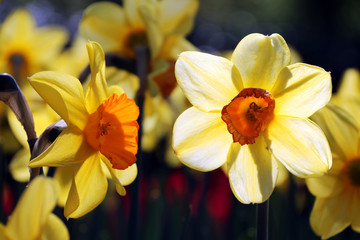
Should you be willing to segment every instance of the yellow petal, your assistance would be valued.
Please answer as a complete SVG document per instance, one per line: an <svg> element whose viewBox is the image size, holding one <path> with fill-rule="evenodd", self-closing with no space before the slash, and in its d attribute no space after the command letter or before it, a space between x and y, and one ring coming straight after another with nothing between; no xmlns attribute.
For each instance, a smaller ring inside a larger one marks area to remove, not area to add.
<svg viewBox="0 0 360 240"><path fill-rule="evenodd" d="M87 158L79 168L75 174L64 210L64 214L66 218L78 218L86 214L92 210L96 207L102 202L105 197L107 190L107 185L108 185L106 177L101 165L100 153L96 153L87 157Z"/></svg>
<svg viewBox="0 0 360 240"><path fill-rule="evenodd" d="M320 177L308 178L305 179L307 185L310 192L317 197L325 198L337 196L344 188L343 180L339 177L339 173L342 169L344 165L344 162L338 158L333 157L333 164L329 172Z"/></svg>
<svg viewBox="0 0 360 240"><path fill-rule="evenodd" d="M111 2L97 2L90 5L85 9L83 17L79 26L79 31L82 37L88 40L100 42L105 51L105 52L114 51L118 51L121 44L125 40L124 37L125 29L128 29L126 17L122 8L118 4Z"/></svg>
<svg viewBox="0 0 360 240"><path fill-rule="evenodd" d="M28 166L29 164L30 156L30 152L29 148L23 148L18 151L14 156L11 161L9 165L9 169L12 176L16 181L23 182L27 182L29 179L30 175Z"/></svg>
<svg viewBox="0 0 360 240"><path fill-rule="evenodd" d="M343 193L331 198L316 198L310 217L310 223L312 228L316 234L322 237L322 239L327 239L339 233L343 230L350 225L351 217L351 200L352 196L346 190Z"/></svg>
<svg viewBox="0 0 360 240"><path fill-rule="evenodd" d="M68 127L57 137L54 143L41 154L30 162L29 166L33 168L43 166L53 166L57 167L70 166L74 166L82 163L86 159L90 156L94 154L95 150L90 147L87 143L82 133L74 128Z"/></svg>
<svg viewBox="0 0 360 240"><path fill-rule="evenodd" d="M91 79L86 92L85 102L88 112L91 113L95 112L100 105L109 97L109 90L107 86L105 75L105 58L104 53L101 47L98 43L94 42L88 42L86 46L87 46L91 71Z"/></svg>
<svg viewBox="0 0 360 240"><path fill-rule="evenodd" d="M314 176L318 176L323 174L331 167L332 159L329 146L324 134L319 127L312 122L306 119L297 118L282 116L276 116L272 121L264 135L268 141L267 145L269 146L276 159L280 161L290 172L299 177Z"/></svg>
<svg viewBox="0 0 360 240"><path fill-rule="evenodd" d="M358 98L360 95L360 73L357 69L349 68L351 69L347 69L343 75L341 80L340 85L336 94L337 96L347 98Z"/></svg>
<svg viewBox="0 0 360 240"><path fill-rule="evenodd" d="M34 75L29 79L30 83L33 87L39 94L65 121L68 125L72 125L77 126L81 131L87 122L88 114L85 107L83 90L79 80L69 75L61 74L61 73L46 71L48 72L40 72Z"/></svg>
<svg viewBox="0 0 360 240"><path fill-rule="evenodd" d="M42 234L42 239L47 240L47 239L56 240L65 240L70 239L69 233L67 228L61 219L60 219L54 214L50 214L47 220L43 235Z"/></svg>
<svg viewBox="0 0 360 240"><path fill-rule="evenodd" d="M37 30L36 34L33 34L32 38L28 40L31 42L33 49L33 53L36 54L39 64L45 64L45 65L49 64L49 61L53 61L54 58L58 56L63 49L68 40L68 35L67 31L63 28L55 26L43 27Z"/></svg>
<svg viewBox="0 0 360 240"><path fill-rule="evenodd" d="M172 59L176 60L181 53L185 51L198 51L198 49L189 41L184 37L180 35L172 35L165 38L159 56L166 59Z"/></svg>
<svg viewBox="0 0 360 240"><path fill-rule="evenodd" d="M19 38L20 35L24 40L26 39L33 34L33 32L36 27L36 25L33 17L27 10L23 9L20 9L15 11L5 19L1 26L1 31L0 36L1 42L2 44L6 44Z"/></svg>
<svg viewBox="0 0 360 240"><path fill-rule="evenodd" d="M355 191L353 197L351 209L352 213L351 226L354 231L359 232L360 232L360 203L360 193L359 191Z"/></svg>
<svg viewBox="0 0 360 240"><path fill-rule="evenodd" d="M186 35L192 30L194 22L194 18L199 6L199 2L196 0L184 0L180 1L176 0L170 1L160 1L159 6L159 18L162 25L162 29L165 34L179 34Z"/></svg>
<svg viewBox="0 0 360 240"><path fill-rule="evenodd" d="M49 216L56 204L56 199L58 194L57 189L56 182L52 179L39 176L32 181L29 186L24 192L19 201L6 226L7 234L13 239L39 239L40 236Z"/></svg>
<svg viewBox="0 0 360 240"><path fill-rule="evenodd" d="M250 34L241 40L234 51L231 60L240 72L245 88L260 88L270 90L274 83L281 69L290 64L290 51L284 39L279 34L273 34L270 36L265 36L261 34Z"/></svg>
<svg viewBox="0 0 360 240"><path fill-rule="evenodd" d="M108 159L104 156L102 156L102 161L110 173L110 174L112 178L115 183L124 186L126 186L132 183L135 179L137 175L137 167L136 163L135 163L127 168L128 169L120 170L112 168L112 165Z"/></svg>
<svg viewBox="0 0 360 240"><path fill-rule="evenodd" d="M156 10L150 2L146 2L148 3L139 6L139 12L146 29L147 38L150 49L151 55L154 58L158 55L162 46L164 39L163 33L160 27L160 24L157 16L158 12L156 12Z"/></svg>
<svg viewBox="0 0 360 240"><path fill-rule="evenodd" d="M265 140L259 136L254 144L246 145L241 146L238 142L231 145L227 163L228 174L231 188L234 194L239 201L243 203L260 203L265 201L269 198L275 187L278 172L276 160L272 157L271 153L266 148Z"/></svg>
<svg viewBox="0 0 360 240"><path fill-rule="evenodd" d="M173 147L177 156L186 165L200 171L209 171L217 168L224 164L227 158L230 146L233 141L232 139L232 135L228 132L226 124L221 120L221 113L206 113L199 110L194 107L191 107L180 115L175 123L173 133Z"/></svg>
<svg viewBox="0 0 360 240"><path fill-rule="evenodd" d="M0 223L0 239L3 240L12 240L8 238L10 237L7 235L6 228L3 224Z"/></svg>
<svg viewBox="0 0 360 240"><path fill-rule="evenodd" d="M139 23L142 23L142 20L139 13L138 8L142 0L124 0L123 3L125 13L128 21L132 26L139 25Z"/></svg>
<svg viewBox="0 0 360 240"><path fill-rule="evenodd" d="M179 57L176 63L175 72L178 83L191 103L196 107L207 112L216 110L221 111L224 106L230 103L230 101L242 90L242 82L239 74L230 61L224 58L204 53L196 52L183 52Z"/></svg>
<svg viewBox="0 0 360 240"><path fill-rule="evenodd" d="M281 115L303 117L308 117L316 111L327 104L330 100L332 88L330 73L325 71L322 69L314 66L303 64L293 64L283 69L279 75L274 87L271 92L274 96L276 102L276 106L275 108L276 114Z"/></svg>
<svg viewBox="0 0 360 240"><path fill-rule="evenodd" d="M57 181L60 188L59 192L58 205L62 207L64 207L66 203L68 197L72 182L73 177L74 179L74 174L77 169L77 167L57 167L55 171L54 178Z"/></svg>
<svg viewBox="0 0 360 240"><path fill-rule="evenodd" d="M311 118L323 131L330 145L332 152L338 154L336 155L342 156L342 160L346 162L346 159L353 159L358 156L359 136L359 129L354 118L342 109L330 103L324 107L311 116Z"/></svg>
<svg viewBox="0 0 360 240"><path fill-rule="evenodd" d="M136 94L140 86L138 77L135 75L123 70L121 70L115 67L107 67L106 70L106 79L108 86L110 86L109 90L111 94L117 91L120 96L120 92L110 88L119 87L125 92L128 97L128 98L135 99Z"/></svg>

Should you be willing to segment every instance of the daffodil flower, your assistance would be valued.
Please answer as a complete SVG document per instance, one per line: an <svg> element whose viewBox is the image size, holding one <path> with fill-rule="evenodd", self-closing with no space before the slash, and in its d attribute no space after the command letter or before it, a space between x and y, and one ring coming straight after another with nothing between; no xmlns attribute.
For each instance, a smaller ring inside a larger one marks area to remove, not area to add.
<svg viewBox="0 0 360 240"><path fill-rule="evenodd" d="M27 189L23 193L16 207L10 217L6 225L6 226L0 224L0 239L9 240L27 239L30 240L46 239L63 240L69 239L69 233L63 222L55 215L52 212L55 207L58 194L56 182L53 179L39 176L32 181Z"/></svg>
<svg viewBox="0 0 360 240"><path fill-rule="evenodd" d="M290 64L290 52L285 40L278 34L267 36L259 34L251 34L242 39L233 53L231 60L199 52L183 52L176 63L175 72L178 83L193 106L181 114L174 124L173 148L180 160L187 166L202 171L214 170L225 164L232 190L237 199L244 203L260 203L268 199L274 189L278 173L278 165L282 164L292 173L298 177L319 176L323 174L331 167L332 161L330 149L324 134L318 126L307 118L316 111L327 104L331 96L331 78L329 73L318 67L304 64Z"/></svg>
<svg viewBox="0 0 360 240"><path fill-rule="evenodd" d="M351 115L341 108L329 103L326 107L318 111L311 117L323 130L329 141L333 157L333 164L328 173L323 176L315 178L307 178L306 182L310 191L316 198L310 217L310 224L315 233L323 239L327 239L341 232L350 225L355 232L360 232L360 150L359 145L360 135L359 126L356 121L353 114ZM344 106L353 100L342 99Z"/></svg>
<svg viewBox="0 0 360 240"><path fill-rule="evenodd" d="M183 48L191 44L183 37L191 31L198 6L198 0L172 0L160 1L156 0L150 1L142 1L125 0L123 6L110 2L102 2L94 3L87 7L79 27L80 34L85 38L99 42L104 48L104 52L119 52L128 57L135 57L134 48L138 45L149 46L153 59L157 57L161 54L176 56L178 48Z"/></svg>
<svg viewBox="0 0 360 240"><path fill-rule="evenodd" d="M78 79L71 76L54 72L41 72L34 75L30 78L30 83L39 94L64 120L68 127L61 133L53 144L42 154L30 162L29 167L45 166L66 167L72 178L70 189L64 210L65 218L78 218L95 208L104 198L107 191L107 180L104 172L107 168L116 184L118 194L125 195L124 185L128 185L133 181L137 173L136 161L138 130L139 126L136 121L139 114L139 110L134 101L128 98L120 88L113 88L113 93L109 90L105 78L105 65L104 54L100 45L90 41L87 45L92 75L84 98L83 88Z"/></svg>

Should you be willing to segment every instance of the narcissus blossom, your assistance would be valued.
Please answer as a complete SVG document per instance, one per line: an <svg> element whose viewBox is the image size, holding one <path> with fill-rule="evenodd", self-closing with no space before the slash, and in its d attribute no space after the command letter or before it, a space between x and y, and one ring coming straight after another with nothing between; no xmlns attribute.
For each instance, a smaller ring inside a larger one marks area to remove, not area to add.
<svg viewBox="0 0 360 240"><path fill-rule="evenodd" d="M77 218L87 213L96 207L104 198L107 191L107 182L105 171L109 171L115 183L119 194L124 195L125 191L123 185L129 185L135 178L137 173L136 160L138 133L139 126L136 121L139 114L139 110L134 101L128 98L120 88L108 88L105 78L105 65L104 54L100 45L94 42L88 42L87 47L89 56L91 72L91 79L84 98L83 89L78 79L71 76L54 72L41 72L34 75L30 78L30 83L43 99L64 119L68 127L59 135L54 143L42 154L30 162L29 167L50 166L55 166L61 169L66 167L66 173L72 177L72 181L68 197L65 205L64 214L67 218Z"/></svg>
<svg viewBox="0 0 360 240"><path fill-rule="evenodd" d="M310 191L316 198L310 217L310 224L315 233L323 239L327 239L341 232L350 225L355 232L360 232L360 150L359 145L360 135L359 126L354 117L357 113L351 115L339 107L330 103L324 108L315 113L311 118L322 128L329 141L333 157L333 164L328 173L321 177L305 179ZM343 105L351 104L355 106L351 99L343 99ZM360 108L360 104L357 104L358 112Z"/></svg>
<svg viewBox="0 0 360 240"><path fill-rule="evenodd" d="M299 177L318 176L323 174L331 167L332 161L330 149L324 134L318 126L307 118L326 104L331 96L331 78L329 73L318 67L299 63L290 65L290 52L285 40L278 34L267 36L259 34L251 34L242 39L233 53L231 60L199 52L183 52L176 63L175 72L178 83L193 106L181 114L174 125L173 147L177 155L186 166L202 171L210 171L225 164L232 190L238 200L244 203L259 203L268 199L274 189L278 173L278 165L282 164L292 173Z"/></svg>
<svg viewBox="0 0 360 240"><path fill-rule="evenodd" d="M64 223L55 215L52 212L56 205L56 199L58 195L58 191L56 183L53 179L42 177L37 177L32 181L27 189L23 193L15 209L9 218L7 223L5 226L0 223L0 239L9 240L27 239L30 240L46 239L63 240L69 239L69 233Z"/></svg>

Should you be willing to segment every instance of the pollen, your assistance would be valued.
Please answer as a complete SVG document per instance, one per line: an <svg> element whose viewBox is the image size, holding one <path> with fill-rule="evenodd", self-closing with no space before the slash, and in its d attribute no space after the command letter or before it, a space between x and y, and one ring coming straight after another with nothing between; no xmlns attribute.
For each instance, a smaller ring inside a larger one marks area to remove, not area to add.
<svg viewBox="0 0 360 240"><path fill-rule="evenodd" d="M138 148L138 132L139 126L136 120L137 120L139 113L139 109L133 100L127 98L126 94L116 95L118 94L114 94L100 105L94 113L90 114L86 125L84 129L84 133L86 141L92 148L101 152L111 163L113 168L122 170L125 169L136 162L136 155Z"/></svg>
<svg viewBox="0 0 360 240"><path fill-rule="evenodd" d="M255 143L255 139L264 131L265 131L274 116L275 101L273 95L264 89L256 88L245 88L227 105L222 108L222 119L227 125L228 131L233 135L233 142L238 142L242 145Z"/></svg>

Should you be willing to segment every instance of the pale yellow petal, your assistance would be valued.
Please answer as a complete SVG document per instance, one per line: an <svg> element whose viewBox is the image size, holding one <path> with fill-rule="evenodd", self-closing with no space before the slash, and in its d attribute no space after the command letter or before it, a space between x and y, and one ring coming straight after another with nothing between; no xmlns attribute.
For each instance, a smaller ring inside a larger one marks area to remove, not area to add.
<svg viewBox="0 0 360 240"><path fill-rule="evenodd" d="M171 59L176 60L181 53L185 51L198 51L198 49L189 41L184 37L180 35L172 35L170 36L165 38L159 56L166 59Z"/></svg>
<svg viewBox="0 0 360 240"><path fill-rule="evenodd" d="M228 132L226 124L221 120L221 113L206 113L199 110L194 107L191 107L180 115L175 123L173 133L173 147L176 154L182 162L184 164L200 171L209 171L217 168L224 164L227 158L231 143L233 142L232 135Z"/></svg>
<svg viewBox="0 0 360 240"><path fill-rule="evenodd" d="M66 203L68 197L72 182L72 180L77 169L77 167L57 167L55 171L54 178L58 183L59 187L59 196L57 204L62 207L64 207Z"/></svg>
<svg viewBox="0 0 360 240"><path fill-rule="evenodd" d="M265 201L269 198L275 187L278 172L276 160L272 156L271 152L266 149L266 145L264 139L259 136L254 144L246 145L241 146L239 143L232 143L228 157L227 166L228 173L231 189L238 200L243 203L260 203Z"/></svg>
<svg viewBox="0 0 360 240"><path fill-rule="evenodd" d="M47 220L43 235L42 236L41 240L66 240L70 239L69 232L67 228L60 218L59 218L54 214L50 214Z"/></svg>
<svg viewBox="0 0 360 240"><path fill-rule="evenodd" d="M187 35L192 30L194 23L194 19L200 3L196 0L180 0L182 1L174 0L171 1L160 1L159 6L159 17L162 28L164 34L178 34Z"/></svg>
<svg viewBox="0 0 360 240"><path fill-rule="evenodd" d="M175 72L178 83L191 103L196 107L206 112L213 111L221 111L224 106L230 103L230 101L243 89L241 78L238 72L231 62L224 58L204 53L196 52L183 52L180 55L176 63Z"/></svg>
<svg viewBox="0 0 360 240"><path fill-rule="evenodd" d="M150 52L152 57L153 58L157 57L161 49L164 39L163 33L161 29L158 17L158 13L151 2L147 2L146 4L141 5L138 9L143 22L145 26L146 30L147 39L149 46L144 46L150 48Z"/></svg>
<svg viewBox="0 0 360 240"><path fill-rule="evenodd" d="M344 165L344 161L334 158L333 158L333 164L329 172L320 177L314 177L306 178L306 183L308 188L311 193L317 197L325 198L332 197L333 197L339 194L344 188L344 184L342 180L339 175L339 173L342 169Z"/></svg>
<svg viewBox="0 0 360 240"><path fill-rule="evenodd" d="M37 157L32 160L29 165L30 167L51 166L59 167L66 166L75 166L82 163L86 159L90 156L97 152L89 146L86 141L82 133L74 128L68 127L57 137L53 144Z"/></svg>
<svg viewBox="0 0 360 240"><path fill-rule="evenodd" d="M100 105L109 97L109 90L107 86L105 75L105 58L104 53L101 47L98 43L94 42L88 42L86 46L87 46L91 71L91 79L89 84L87 88L85 100L86 107L89 113L95 112Z"/></svg>
<svg viewBox="0 0 360 240"><path fill-rule="evenodd" d="M124 70L121 70L115 67L107 67L106 70L106 79L107 83L110 88L116 87L120 87L126 94L128 98L135 99L135 97L140 85L139 82L139 78L134 74L132 74ZM116 92L115 91L115 90L109 89L110 93Z"/></svg>
<svg viewBox="0 0 360 240"><path fill-rule="evenodd" d="M9 238L9 237L6 231L6 227L1 223L0 224L0 239L3 240L12 240L10 239Z"/></svg>
<svg viewBox="0 0 360 240"><path fill-rule="evenodd" d="M351 68L346 70L342 77L338 90L336 94L337 96L347 98L358 98L360 95L360 73L357 69Z"/></svg>
<svg viewBox="0 0 360 240"><path fill-rule="evenodd" d="M32 45L34 53L36 56L38 63L44 66L48 66L51 60L52 61L56 58L63 49L68 40L68 34L65 29L58 26L49 26L47 27L43 27L38 29L36 33L32 35L32 36L29 40Z"/></svg>
<svg viewBox="0 0 360 240"><path fill-rule="evenodd" d="M330 100L332 88L330 73L323 70L323 69L313 66L299 63L288 66L281 71L271 92L274 95L276 104L275 110L276 114L281 115L303 117L308 117L316 111L327 104Z"/></svg>
<svg viewBox="0 0 360 240"><path fill-rule="evenodd" d="M284 39L279 34L273 34L269 36L265 36L261 34L255 33L247 36L240 41L233 53L231 61L232 61L239 71L243 81L245 88L260 88L270 90L272 87L281 69L290 64L290 51Z"/></svg>
<svg viewBox="0 0 360 240"><path fill-rule="evenodd" d="M58 190L55 181L49 178L41 177L39 176L32 181L21 197L6 226L7 232L11 239L38 239L41 235L49 215L55 207Z"/></svg>
<svg viewBox="0 0 360 240"><path fill-rule="evenodd" d="M311 118L323 131L330 145L331 151L342 157L344 161L355 158L358 154L359 138L359 129L354 118L342 109L338 107L333 104L329 103L324 107L311 116Z"/></svg>
<svg viewBox="0 0 360 240"><path fill-rule="evenodd" d="M118 4L111 2L96 2L87 7L84 12L83 17L80 23L79 28L80 35L87 40L96 41L100 43L106 52L113 51L119 51L122 42L124 42L124 37L125 30L129 27L126 18L124 11Z"/></svg>
<svg viewBox="0 0 360 240"><path fill-rule="evenodd" d="M309 120L305 119L282 116L276 116L269 125L267 130L264 134L268 142L267 144L277 160L279 160L290 172L299 177L314 176L318 176L324 174L332 166L332 160L330 148L324 134L319 127Z"/></svg>
<svg viewBox="0 0 360 240"><path fill-rule="evenodd" d="M355 191L353 195L351 210L352 211L351 226L353 230L359 233L360 231L360 196L360 192L359 191Z"/></svg>
<svg viewBox="0 0 360 240"><path fill-rule="evenodd" d="M123 3L124 9L126 16L127 21L133 26L134 26L138 25L142 23L142 20L138 9L143 0L124 0Z"/></svg>
<svg viewBox="0 0 360 240"><path fill-rule="evenodd" d="M30 149L28 148L22 148L15 154L11 161L9 165L9 170L12 176L16 181L23 182L27 182L29 179L30 175L28 165L29 165L30 155Z"/></svg>
<svg viewBox="0 0 360 240"><path fill-rule="evenodd" d="M96 153L87 157L87 158L79 168L75 174L64 210L64 214L66 218L78 218L86 214L91 211L101 203L105 197L107 190L108 183L104 172L101 165L100 153Z"/></svg>
<svg viewBox="0 0 360 240"><path fill-rule="evenodd" d="M136 163L123 170L120 170L112 168L112 165L106 157L102 156L102 161L110 173L112 178L115 183L124 186L126 186L130 184L134 181L136 177L138 172Z"/></svg>
<svg viewBox="0 0 360 240"><path fill-rule="evenodd" d="M19 36L22 36L23 39L26 40L32 35L34 30L36 27L35 21L33 17L27 10L23 9L18 9L8 16L4 21L1 26L0 36L1 42L1 43L5 45L10 43L14 41L18 41Z"/></svg>
<svg viewBox="0 0 360 240"><path fill-rule="evenodd" d="M65 121L68 125L72 125L77 126L81 131L87 122L88 114L85 106L83 90L81 84L79 80L69 75L53 72L48 71L46 72L40 72L34 75L29 79L30 83L33 87L39 94Z"/></svg>
<svg viewBox="0 0 360 240"><path fill-rule="evenodd" d="M310 224L315 233L323 239L327 239L339 233L349 226L351 222L351 201L352 197L350 193L346 191L334 197L330 198L316 198L310 217Z"/></svg>

